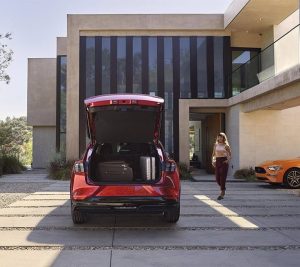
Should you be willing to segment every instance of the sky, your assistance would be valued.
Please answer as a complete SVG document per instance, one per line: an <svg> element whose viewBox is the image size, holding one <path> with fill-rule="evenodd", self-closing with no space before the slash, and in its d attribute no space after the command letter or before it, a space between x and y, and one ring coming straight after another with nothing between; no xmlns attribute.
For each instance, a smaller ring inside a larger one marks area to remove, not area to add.
<svg viewBox="0 0 300 267"><path fill-rule="evenodd" d="M8 85L0 81L0 121L9 116L12 117L27 116L27 58L52 58L56 57L56 37L66 36L67 32L67 14L176 14L215 14L224 13L226 9L232 0L0 0L1 13L0 14L0 33L4 34L8 32L12 33L12 40L6 42L10 48L14 51L13 61L7 71L11 78L11 82Z"/></svg>

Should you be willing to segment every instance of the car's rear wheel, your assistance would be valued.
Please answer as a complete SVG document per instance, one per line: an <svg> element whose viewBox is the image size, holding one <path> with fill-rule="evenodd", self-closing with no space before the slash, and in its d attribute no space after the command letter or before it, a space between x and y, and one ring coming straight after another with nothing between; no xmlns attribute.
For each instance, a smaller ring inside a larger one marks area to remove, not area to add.
<svg viewBox="0 0 300 267"><path fill-rule="evenodd" d="M74 224L82 224L86 222L87 221L87 217L86 214L78 210L71 208L71 212L72 218Z"/></svg>
<svg viewBox="0 0 300 267"><path fill-rule="evenodd" d="M165 221L171 223L175 223L179 220L180 214L180 205L178 205L176 206L171 208L167 211L164 212L164 217Z"/></svg>
<svg viewBox="0 0 300 267"><path fill-rule="evenodd" d="M298 168L290 168L285 174L285 183L288 187L296 189L296 188L300 188L300 169Z"/></svg>

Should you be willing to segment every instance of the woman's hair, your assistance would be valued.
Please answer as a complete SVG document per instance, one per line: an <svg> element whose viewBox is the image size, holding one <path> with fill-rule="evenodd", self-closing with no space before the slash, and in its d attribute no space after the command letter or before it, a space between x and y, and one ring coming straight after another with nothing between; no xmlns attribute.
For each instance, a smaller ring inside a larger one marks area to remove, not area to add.
<svg viewBox="0 0 300 267"><path fill-rule="evenodd" d="M216 142L214 143L218 144L218 138L219 136L223 137L224 143L225 145L230 146L227 138L226 134L222 132L221 132L217 135Z"/></svg>

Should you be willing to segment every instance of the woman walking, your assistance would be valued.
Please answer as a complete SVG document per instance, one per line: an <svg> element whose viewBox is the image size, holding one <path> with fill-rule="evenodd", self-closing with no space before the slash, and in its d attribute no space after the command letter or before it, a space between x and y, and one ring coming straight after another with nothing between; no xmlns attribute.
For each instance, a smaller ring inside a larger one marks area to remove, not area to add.
<svg viewBox="0 0 300 267"><path fill-rule="evenodd" d="M220 132L218 135L215 142L212 155L212 164L213 164L215 168L215 172L216 180L219 186L221 191L220 194L217 199L219 200L223 199L225 195L226 185L226 181L229 163L229 161L231 158L231 149L226 136L225 133Z"/></svg>

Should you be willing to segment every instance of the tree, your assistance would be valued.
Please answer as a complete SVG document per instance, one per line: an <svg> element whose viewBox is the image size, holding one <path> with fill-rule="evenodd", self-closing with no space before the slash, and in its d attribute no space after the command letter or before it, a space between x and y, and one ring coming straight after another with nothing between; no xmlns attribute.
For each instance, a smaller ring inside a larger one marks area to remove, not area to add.
<svg viewBox="0 0 300 267"><path fill-rule="evenodd" d="M10 80L10 76L6 73L7 66L8 67L12 60L13 51L7 47L7 45L5 42L5 40L11 40L11 33L7 33L3 35L1 33L0 36L0 81L3 81L7 83L8 84Z"/></svg>
<svg viewBox="0 0 300 267"><path fill-rule="evenodd" d="M31 162L28 157L28 153L30 153L31 146L32 140L32 129L29 125L28 127L26 117L15 118L11 118L7 117L5 121L0 121L0 155L13 156L17 158L21 161L25 163Z"/></svg>

